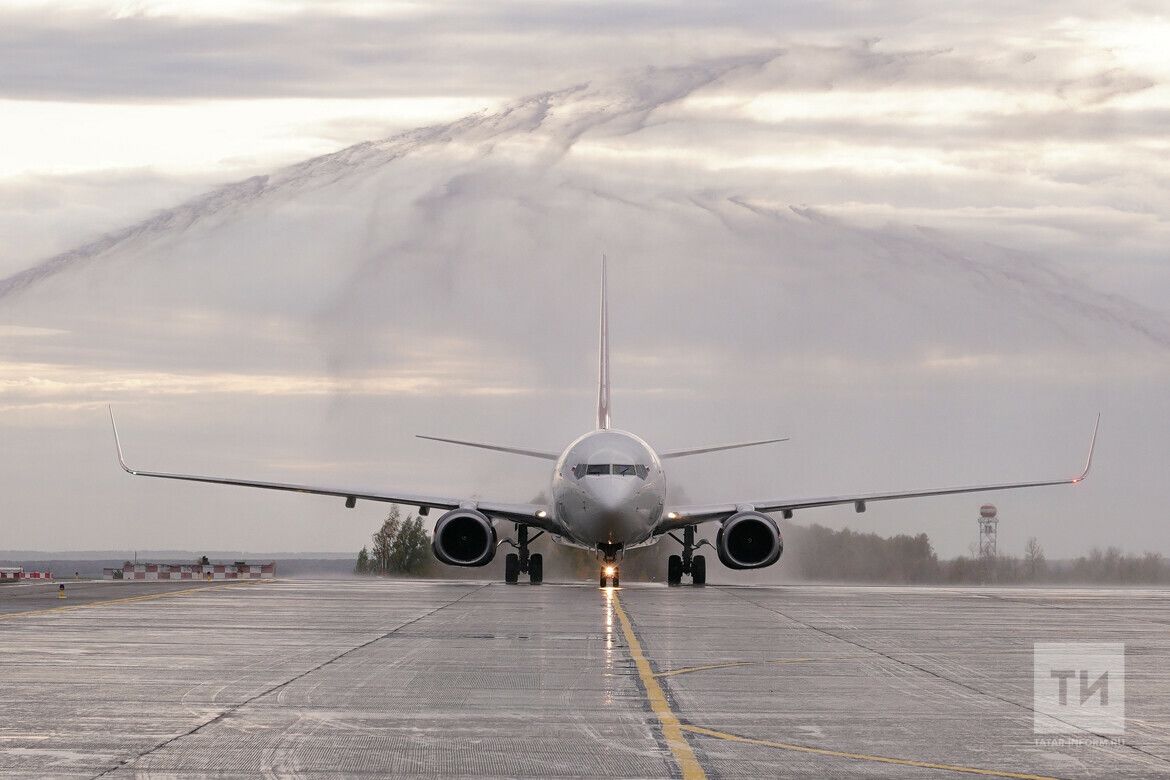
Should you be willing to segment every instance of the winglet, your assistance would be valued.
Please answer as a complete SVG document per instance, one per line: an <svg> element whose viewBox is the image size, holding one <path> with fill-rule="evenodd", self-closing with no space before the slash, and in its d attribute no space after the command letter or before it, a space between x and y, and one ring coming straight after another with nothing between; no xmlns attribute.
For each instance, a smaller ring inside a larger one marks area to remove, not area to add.
<svg viewBox="0 0 1170 780"><path fill-rule="evenodd" d="M1097 438L1101 415L1098 412L1091 439L1089 450L1086 461L1085 467L1081 474L1071 481L1075 484L1081 482L1086 478L1091 468L1093 455Z"/></svg>
<svg viewBox="0 0 1170 780"><path fill-rule="evenodd" d="M114 416L112 409L112 405L108 406L111 424L113 429L113 433L120 467L126 472L130 474L137 474L125 462L122 450Z"/></svg>

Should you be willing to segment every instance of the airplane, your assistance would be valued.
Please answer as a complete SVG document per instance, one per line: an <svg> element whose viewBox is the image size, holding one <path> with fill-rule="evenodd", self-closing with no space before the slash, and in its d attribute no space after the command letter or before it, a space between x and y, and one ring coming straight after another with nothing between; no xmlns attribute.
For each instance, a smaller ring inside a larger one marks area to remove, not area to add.
<svg viewBox="0 0 1170 780"><path fill-rule="evenodd" d="M538 537L547 533L558 544L594 551L600 563L599 587L620 586L620 562L626 550L657 543L667 536L681 545L680 553L668 557L667 584L678 586L687 575L695 586L707 583L706 558L695 552L704 545L713 546L720 562L729 569L752 570L771 566L779 561L785 546L774 512L789 520L797 510L852 504L856 512L864 512L870 502L1081 483L1089 473L1101 415L1097 416L1083 472L1074 478L810 498L770 498L701 505L682 505L669 502L664 460L788 441L785 437L658 452L638 435L612 427L606 259L602 257L601 278L598 396L595 429L576 438L561 453L431 436L421 439L553 461L549 503L514 504L454 496L421 495L393 490L304 485L231 478L143 471L127 466L111 407L110 414L119 464L130 475L341 497L349 509L359 500L414 506L424 517L433 509L443 510L432 532L432 552L439 561L453 566L480 567L492 562L500 546L508 544L517 549L505 557L505 582L515 584L524 573L533 585L543 581L543 556L528 549ZM719 523L715 544L696 542L696 527L705 523ZM499 526L512 523L516 539L500 539Z"/></svg>

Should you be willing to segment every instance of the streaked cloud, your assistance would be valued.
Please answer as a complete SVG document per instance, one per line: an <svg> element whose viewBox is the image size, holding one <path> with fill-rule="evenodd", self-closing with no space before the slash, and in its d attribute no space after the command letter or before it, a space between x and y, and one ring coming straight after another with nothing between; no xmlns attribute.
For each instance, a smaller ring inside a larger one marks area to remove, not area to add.
<svg viewBox="0 0 1170 780"><path fill-rule="evenodd" d="M676 471L695 501L747 494L835 492L1007 478L1074 466L1093 413L1105 410L1100 477L1077 504L1061 495L1020 496L1013 515L1055 555L1103 542L1100 513L1125 512L1153 545L1170 549L1165 530L1146 523L1164 502L1152 473L1170 454L1147 423L1166 410L1170 276L1167 272L1170 92L1156 5L1075 3L1051 10L998 2L970 9L893 4L667 6L657 3L444 3L390 7L255 2L238 5L125 4L11 5L0 13L0 142L0 371L0 404L15 448L7 479L53 481L63 468L89 481L51 511L117 517L131 495L164 498L91 466L109 455L102 405L116 400L146 452L190 469L297 474L355 469L354 480L528 500L546 477L521 464L411 443L416 430L555 449L588 425L593 368L596 256L611 256L616 420L665 447L792 432L793 445L759 459L729 455ZM865 516L884 530L928 530L947 553L966 550L962 504L942 502ZM242 507L219 495L186 493L176 523ZM287 504L247 498L250 525L288 529ZM336 519L324 506L299 503L305 528ZM338 549L361 543L366 528L339 531ZM11 488L21 514L49 511Z"/></svg>

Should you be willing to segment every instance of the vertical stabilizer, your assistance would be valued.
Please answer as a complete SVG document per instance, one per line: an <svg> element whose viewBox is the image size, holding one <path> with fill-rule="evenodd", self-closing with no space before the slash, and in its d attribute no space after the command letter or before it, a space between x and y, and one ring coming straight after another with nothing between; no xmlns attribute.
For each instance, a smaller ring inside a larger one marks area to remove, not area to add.
<svg viewBox="0 0 1170 780"><path fill-rule="evenodd" d="M599 378L597 420L598 429L603 430L610 429L610 370L608 318L606 257L603 253L601 273L600 332L599 345Z"/></svg>

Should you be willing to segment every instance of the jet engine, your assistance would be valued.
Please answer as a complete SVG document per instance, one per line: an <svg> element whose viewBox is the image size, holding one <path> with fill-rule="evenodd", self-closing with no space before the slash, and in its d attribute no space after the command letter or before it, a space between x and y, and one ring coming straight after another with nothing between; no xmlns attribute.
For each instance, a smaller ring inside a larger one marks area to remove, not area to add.
<svg viewBox="0 0 1170 780"><path fill-rule="evenodd" d="M755 511L743 511L733 515L722 523L717 535L716 546L718 556L723 565L731 569L752 569L768 567L777 562L783 551L783 540L778 527L774 520L766 515Z"/></svg>
<svg viewBox="0 0 1170 780"><path fill-rule="evenodd" d="M493 559L497 546L497 537L495 529L488 517L478 511L470 509L456 509L447 512L438 519L435 526L431 548L436 558L445 564L459 566L484 566Z"/></svg>

